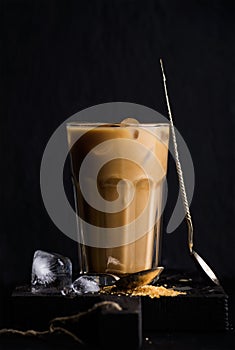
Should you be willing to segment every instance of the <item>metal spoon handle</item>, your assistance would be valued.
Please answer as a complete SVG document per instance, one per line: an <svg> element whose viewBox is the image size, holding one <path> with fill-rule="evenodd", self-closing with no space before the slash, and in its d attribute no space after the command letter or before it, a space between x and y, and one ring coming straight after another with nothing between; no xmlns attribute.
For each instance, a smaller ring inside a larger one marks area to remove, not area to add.
<svg viewBox="0 0 235 350"><path fill-rule="evenodd" d="M187 195L185 187L182 169L181 164L179 158L178 148L176 138L171 109L170 105L169 100L166 83L166 77L164 71L162 59L160 59L160 63L162 72L164 88L169 118L172 137L175 156L175 160L177 173L178 174L179 184L185 212L185 217L187 221L188 227L188 242L190 253L192 253L193 247L193 227L192 220L189 207Z"/></svg>
<svg viewBox="0 0 235 350"><path fill-rule="evenodd" d="M188 244L190 253L194 258L206 274L214 283L218 285L220 284L218 279L214 273L211 269L206 263L193 249L193 225L189 207L187 195L185 186L184 181L183 173L179 157L177 142L175 132L171 109L167 89L166 82L166 78L164 70L162 58L160 62L163 80L164 89L167 106L170 123L173 145L175 156L175 160L177 173L179 181L179 185L185 212L185 218L187 223L188 229Z"/></svg>

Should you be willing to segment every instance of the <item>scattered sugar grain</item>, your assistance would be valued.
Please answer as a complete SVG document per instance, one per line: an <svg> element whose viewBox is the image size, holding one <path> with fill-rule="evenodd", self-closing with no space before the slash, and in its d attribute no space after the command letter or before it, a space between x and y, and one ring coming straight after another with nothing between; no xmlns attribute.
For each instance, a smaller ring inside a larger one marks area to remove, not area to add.
<svg viewBox="0 0 235 350"><path fill-rule="evenodd" d="M148 296L151 298L160 298L161 296L166 297L174 297L180 295L184 295L187 293L183 292L177 291L171 288L168 289L163 286L144 285L131 290L127 290L123 291L117 290L115 286L109 286L103 287L103 288L100 292L104 294L111 294L121 296L121 295L132 296Z"/></svg>

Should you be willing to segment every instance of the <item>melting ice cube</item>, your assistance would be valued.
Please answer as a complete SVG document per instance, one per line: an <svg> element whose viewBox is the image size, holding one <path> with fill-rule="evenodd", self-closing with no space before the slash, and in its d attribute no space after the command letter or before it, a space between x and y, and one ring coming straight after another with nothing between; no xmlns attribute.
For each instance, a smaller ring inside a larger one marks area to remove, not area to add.
<svg viewBox="0 0 235 350"><path fill-rule="evenodd" d="M99 292L100 288L99 285L96 280L96 277L83 275L83 276L78 277L73 283L72 286L73 291L77 294L79 295L89 293L94 293Z"/></svg>
<svg viewBox="0 0 235 350"><path fill-rule="evenodd" d="M72 282L72 264L70 259L59 254L44 252L46 251L37 250L34 254L32 267L31 280L32 290L35 291L40 290L46 288L55 288L61 290L66 287L70 286Z"/></svg>
<svg viewBox="0 0 235 350"><path fill-rule="evenodd" d="M139 125L139 121L133 118L127 118L121 121L121 126L134 125Z"/></svg>

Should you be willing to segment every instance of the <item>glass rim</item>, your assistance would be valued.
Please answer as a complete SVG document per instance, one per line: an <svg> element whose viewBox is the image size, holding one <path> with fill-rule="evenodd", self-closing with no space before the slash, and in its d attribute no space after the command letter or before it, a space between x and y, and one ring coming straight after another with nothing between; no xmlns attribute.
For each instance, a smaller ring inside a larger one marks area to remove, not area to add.
<svg viewBox="0 0 235 350"><path fill-rule="evenodd" d="M139 124L133 123L124 124L118 123L99 122L67 122L66 125L66 127L78 127L76 126L85 127L102 126L117 127L117 126L124 127L163 127L170 126L170 122L168 123L161 122L157 123L137 123Z"/></svg>

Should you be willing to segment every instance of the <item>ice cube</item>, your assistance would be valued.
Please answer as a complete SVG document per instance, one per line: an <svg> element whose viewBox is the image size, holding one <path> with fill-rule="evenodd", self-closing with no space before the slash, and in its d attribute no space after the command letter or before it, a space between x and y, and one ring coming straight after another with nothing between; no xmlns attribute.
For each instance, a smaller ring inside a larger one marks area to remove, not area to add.
<svg viewBox="0 0 235 350"><path fill-rule="evenodd" d="M121 126L134 125L138 125L139 123L139 121L133 118L127 118L121 121Z"/></svg>
<svg viewBox="0 0 235 350"><path fill-rule="evenodd" d="M61 291L65 288L71 286L72 282L72 264L70 259L59 254L46 252L41 250L37 250L34 254L32 267L31 280L32 291L41 291L44 289L49 290L47 289L53 288Z"/></svg>
<svg viewBox="0 0 235 350"><path fill-rule="evenodd" d="M82 276L88 276L92 278L99 286L99 287L103 287L109 285L115 284L115 282L120 278L115 275L108 273L86 273L86 274Z"/></svg>
<svg viewBox="0 0 235 350"><path fill-rule="evenodd" d="M139 131L133 126L138 126L139 124L138 120L137 120L133 118L125 118L127 119L122 120L120 124L121 127L128 127L128 128L131 133L131 137L132 135L133 139L137 139L139 135Z"/></svg>
<svg viewBox="0 0 235 350"><path fill-rule="evenodd" d="M75 280L72 285L72 288L75 293L79 295L90 293L96 293L100 291L100 289L99 285L96 280L96 277L84 275L82 275Z"/></svg>

